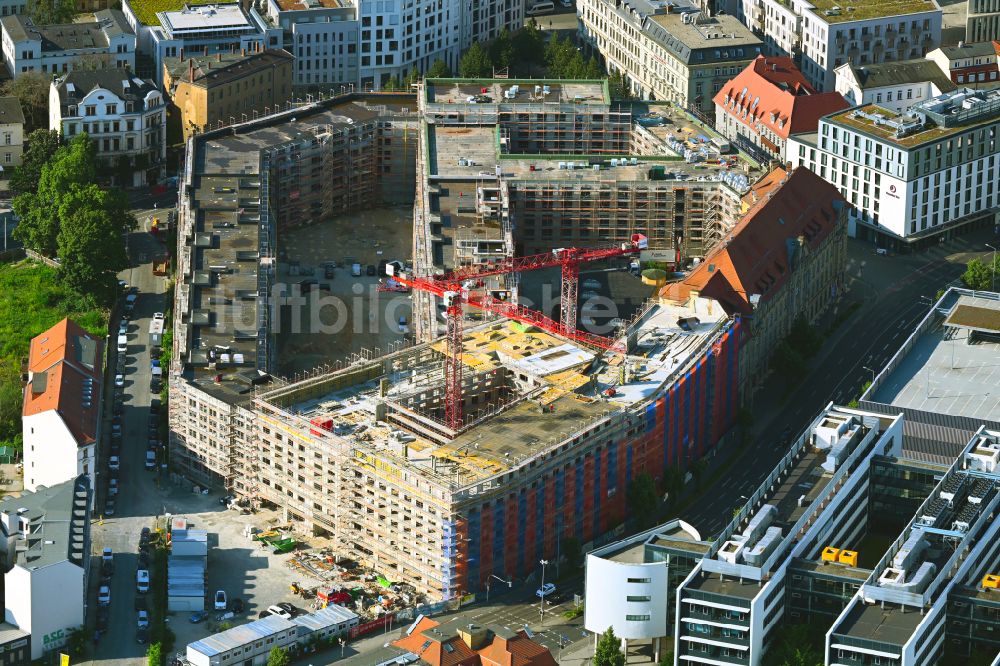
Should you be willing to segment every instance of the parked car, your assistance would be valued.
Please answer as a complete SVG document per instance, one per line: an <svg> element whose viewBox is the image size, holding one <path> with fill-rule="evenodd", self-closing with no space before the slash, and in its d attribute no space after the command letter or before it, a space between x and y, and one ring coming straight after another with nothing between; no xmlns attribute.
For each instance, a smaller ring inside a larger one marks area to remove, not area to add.
<svg viewBox="0 0 1000 666"><path fill-rule="evenodd" d="M149 591L150 581L149 571L145 569L138 569L136 575L136 589L138 593L143 594L147 593Z"/></svg>
<svg viewBox="0 0 1000 666"><path fill-rule="evenodd" d="M137 627L140 629L149 628L149 618L148 611L142 610L137 613Z"/></svg>
<svg viewBox="0 0 1000 666"><path fill-rule="evenodd" d="M358 277L362 275L362 265L359 263L353 263L351 267L351 275L354 277Z"/></svg>
<svg viewBox="0 0 1000 666"><path fill-rule="evenodd" d="M106 502L104 513L103 515L108 516L113 516L116 511L116 502L114 497L109 497Z"/></svg>
<svg viewBox="0 0 1000 666"><path fill-rule="evenodd" d="M149 409L151 414L157 414L159 413L159 409L160 407L159 402L154 400L155 401L151 401Z"/></svg>
<svg viewBox="0 0 1000 666"><path fill-rule="evenodd" d="M151 531L149 527L142 527L140 534L140 544L148 544L150 540L151 535Z"/></svg>
<svg viewBox="0 0 1000 666"><path fill-rule="evenodd" d="M141 645L146 645L149 640L149 632L148 628L140 628L137 630L136 637L137 642Z"/></svg>
<svg viewBox="0 0 1000 666"><path fill-rule="evenodd" d="M147 596L137 595L134 598L134 607L135 611L148 611L148 605Z"/></svg>
<svg viewBox="0 0 1000 666"><path fill-rule="evenodd" d="M278 605L272 605L267 609L271 615L275 615L289 620L293 618L292 613L284 608Z"/></svg>
<svg viewBox="0 0 1000 666"><path fill-rule="evenodd" d="M146 452L145 464L144 465L145 469L150 471L155 469L157 464L156 459L156 451L153 449L148 449Z"/></svg>
<svg viewBox="0 0 1000 666"><path fill-rule="evenodd" d="M258 614L258 619L262 619L271 615L272 615L271 611L269 609L265 609Z"/></svg>
<svg viewBox="0 0 1000 666"><path fill-rule="evenodd" d="M99 589L98 596L98 601L99 605L106 606L110 605L111 599L111 594L110 587L106 585L102 585Z"/></svg>
<svg viewBox="0 0 1000 666"><path fill-rule="evenodd" d="M148 549L140 550L138 557L137 565L139 568L148 569L150 561Z"/></svg>
<svg viewBox="0 0 1000 666"><path fill-rule="evenodd" d="M214 610L226 610L228 606L226 594L224 590L219 590L215 592L214 603Z"/></svg>
<svg viewBox="0 0 1000 666"><path fill-rule="evenodd" d="M377 272L377 276L386 276L386 267L389 261L385 260L381 260L378 265Z"/></svg>
<svg viewBox="0 0 1000 666"><path fill-rule="evenodd" d="M113 496L118 494L119 490L119 486L118 479L113 478L109 480L108 491L109 495Z"/></svg>
<svg viewBox="0 0 1000 666"><path fill-rule="evenodd" d="M583 281L582 286L586 289L592 290L596 290L601 288L601 282L595 279L588 279Z"/></svg>
<svg viewBox="0 0 1000 666"><path fill-rule="evenodd" d="M164 313L162 312L155 312L153 315L153 320L164 320Z"/></svg>
<svg viewBox="0 0 1000 666"><path fill-rule="evenodd" d="M197 611L192 613L189 617L189 622L193 624L198 624L202 622L207 618L208 614L204 611Z"/></svg>
<svg viewBox="0 0 1000 666"><path fill-rule="evenodd" d="M118 335L127 335L128 329L128 321L124 319L120 321Z"/></svg>
<svg viewBox="0 0 1000 666"><path fill-rule="evenodd" d="M161 357L162 351L160 347L150 347L150 354L151 358L155 359L159 359Z"/></svg>
<svg viewBox="0 0 1000 666"><path fill-rule="evenodd" d="M536 590L536 596L543 599L548 596L552 594L556 591L556 586L552 583L545 583L544 585Z"/></svg>
<svg viewBox="0 0 1000 666"><path fill-rule="evenodd" d="M120 458L116 455L110 456L108 466L110 470L120 470Z"/></svg>
<svg viewBox="0 0 1000 666"><path fill-rule="evenodd" d="M116 387L120 388L124 386L124 375L119 373L120 374L116 374L114 382Z"/></svg>
<svg viewBox="0 0 1000 666"><path fill-rule="evenodd" d="M405 334L409 333L407 318L404 316L400 316L398 320L399 329L400 333Z"/></svg>
<svg viewBox="0 0 1000 666"><path fill-rule="evenodd" d="M234 598L230 604L232 611L236 613L242 613L245 609L244 603L242 599L238 598Z"/></svg>
<svg viewBox="0 0 1000 666"><path fill-rule="evenodd" d="M377 274L377 269L375 265L370 263L367 267L366 271L366 275L370 277L372 276L376 276Z"/></svg>
<svg viewBox="0 0 1000 666"><path fill-rule="evenodd" d="M113 562L113 550L109 547L105 547L102 552L102 561L109 562Z"/></svg>
<svg viewBox="0 0 1000 666"><path fill-rule="evenodd" d="M327 264L324 269L324 275L325 279L333 279L335 275L335 269L333 264Z"/></svg>

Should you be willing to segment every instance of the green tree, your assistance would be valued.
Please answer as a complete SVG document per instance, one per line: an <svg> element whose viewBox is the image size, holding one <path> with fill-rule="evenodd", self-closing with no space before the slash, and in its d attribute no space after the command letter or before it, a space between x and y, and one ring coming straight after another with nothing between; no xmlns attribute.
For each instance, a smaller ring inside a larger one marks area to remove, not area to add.
<svg viewBox="0 0 1000 666"><path fill-rule="evenodd" d="M574 537L563 537L560 542L561 555L565 560L565 567L568 573L576 572L582 564L583 559L582 549L579 540Z"/></svg>
<svg viewBox="0 0 1000 666"><path fill-rule="evenodd" d="M771 367L778 374L788 380L794 380L800 377L804 372L806 368L806 364L803 358L799 352L792 348L786 340L782 340L776 347L771 359Z"/></svg>
<svg viewBox="0 0 1000 666"><path fill-rule="evenodd" d="M601 636L598 642L592 662L594 666L623 666L626 662L625 655L621 650L621 641L615 634L613 628L609 627Z"/></svg>
<svg viewBox="0 0 1000 666"><path fill-rule="evenodd" d="M286 651L278 647L274 647L269 653L267 662L267 666L290 666L291 661Z"/></svg>
<svg viewBox="0 0 1000 666"><path fill-rule="evenodd" d="M54 156L42 167L35 191L25 191L12 201L13 211L21 218L13 235L30 249L50 257L56 256L60 218L59 201L74 188L82 187L95 180L95 155L93 143L84 135L79 135L67 145L58 148Z"/></svg>
<svg viewBox="0 0 1000 666"><path fill-rule="evenodd" d="M492 64L485 48L478 42L474 42L471 46L462 56L459 63L459 72L461 77L466 78L476 78L491 77L493 72Z"/></svg>
<svg viewBox="0 0 1000 666"><path fill-rule="evenodd" d="M75 0L27 0L27 14L36 25L44 25L66 23L71 23L78 12Z"/></svg>
<svg viewBox="0 0 1000 666"><path fill-rule="evenodd" d="M397 77L394 75L389 78L389 79L383 87L383 91L392 92L401 90L403 86Z"/></svg>
<svg viewBox="0 0 1000 666"><path fill-rule="evenodd" d="M533 18L522 28L515 33L511 39L516 63L522 66L540 65L544 62L545 54L545 43L544 38Z"/></svg>
<svg viewBox="0 0 1000 666"><path fill-rule="evenodd" d="M34 192L38 186L43 166L51 160L62 143L57 130L36 129L25 138L26 148L22 156L22 161L21 165L14 167L9 183L10 190L14 196L27 192Z"/></svg>
<svg viewBox="0 0 1000 666"><path fill-rule="evenodd" d="M643 473L633 478L626 491L626 501L630 514L635 517L640 528L648 527L653 523L657 515L658 503L658 498L653 478L647 473Z"/></svg>
<svg viewBox="0 0 1000 666"><path fill-rule="evenodd" d="M162 649L161 643L155 642L150 644L146 652L148 666L162 666L163 662Z"/></svg>
<svg viewBox="0 0 1000 666"><path fill-rule="evenodd" d="M414 64L404 81L407 90L410 86L410 85L415 83L419 83L420 79L421 79L419 71Z"/></svg>
<svg viewBox="0 0 1000 666"><path fill-rule="evenodd" d="M813 357L822 345L822 337L813 325L812 326L803 315L799 315L793 322L788 335L786 339L793 348L805 357Z"/></svg>
<svg viewBox="0 0 1000 666"><path fill-rule="evenodd" d="M511 34L505 26L496 38L490 43L489 50L489 56L493 66L499 69L508 68L514 63L514 47Z"/></svg>
<svg viewBox="0 0 1000 666"><path fill-rule="evenodd" d="M59 274L61 280L77 293L94 295L100 303L112 303L117 293L117 273L129 266L123 236L137 225L129 210L127 198L119 189L106 190L93 183L84 187L72 189L60 198L59 209L58 255L61 259Z"/></svg>
<svg viewBox="0 0 1000 666"><path fill-rule="evenodd" d="M585 74L584 78L591 79L598 79L605 78L605 72L599 61L595 56L591 56L586 62Z"/></svg>
<svg viewBox="0 0 1000 666"><path fill-rule="evenodd" d="M664 650L661 654L661 658L659 662L659 666L673 666L674 660L674 652L671 650Z"/></svg>
<svg viewBox="0 0 1000 666"><path fill-rule="evenodd" d="M631 98L631 92L627 81L622 73L618 71L611 71L608 76L609 87L612 100L613 99L625 100Z"/></svg>
<svg viewBox="0 0 1000 666"><path fill-rule="evenodd" d="M972 259L967 265L966 271L961 277L962 282L967 288L975 290L987 291L992 290L995 284L994 276L997 271L1000 271L1000 256L992 266L989 262L985 262L979 259Z"/></svg>
<svg viewBox="0 0 1000 666"><path fill-rule="evenodd" d="M20 73L15 77L4 83L0 90L4 96L12 96L18 99L25 117L25 131L30 132L48 127L48 103L51 80L49 75L39 72L30 71Z"/></svg>
<svg viewBox="0 0 1000 666"><path fill-rule="evenodd" d="M818 649L809 625L800 624L798 625L788 625L781 630L781 634L774 647L765 657L765 665L770 666L820 666L823 662L822 654Z"/></svg>
<svg viewBox="0 0 1000 666"><path fill-rule="evenodd" d="M427 71L426 78L451 78L452 73L448 65L444 60L439 58L435 60Z"/></svg>

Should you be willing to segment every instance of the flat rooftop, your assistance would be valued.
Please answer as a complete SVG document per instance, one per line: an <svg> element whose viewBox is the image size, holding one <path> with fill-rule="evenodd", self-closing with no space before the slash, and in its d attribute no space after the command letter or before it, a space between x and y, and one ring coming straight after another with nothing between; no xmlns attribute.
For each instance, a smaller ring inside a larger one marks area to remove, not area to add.
<svg viewBox="0 0 1000 666"><path fill-rule="evenodd" d="M354 7L355 3L351 0L275 0L282 11L301 11L315 9L334 9Z"/></svg>
<svg viewBox="0 0 1000 666"><path fill-rule="evenodd" d="M185 7L178 11L171 11L161 12L159 16L161 25L171 33L182 33L195 32L203 30L215 30L224 29L235 30L253 28L253 23L238 3L236 4L208 5Z"/></svg>
<svg viewBox="0 0 1000 666"><path fill-rule="evenodd" d="M460 105L481 104L485 106L531 104L591 104L606 105L610 103L610 96L606 82L602 80L583 80L579 81L534 79L530 80L460 79L427 79L424 83L426 103L441 105ZM518 86L517 94L505 98L505 92L510 90L514 84ZM536 93L536 86L541 88Z"/></svg>
<svg viewBox="0 0 1000 666"><path fill-rule="evenodd" d="M831 643L835 647L837 643L837 634L887 643L893 645L904 646L925 616L919 609L911 608L907 609L897 604L890 603L870 605L856 602L842 622L835 628Z"/></svg>
<svg viewBox="0 0 1000 666"><path fill-rule="evenodd" d="M899 361L897 367L882 381L869 399L897 406L944 414L996 421L1000 419L1000 341L984 339L975 333L982 326L994 326L1000 311L1000 301L962 295L942 326L934 326L920 335ZM974 344L968 344L972 335Z"/></svg>
<svg viewBox="0 0 1000 666"><path fill-rule="evenodd" d="M124 4L130 8L141 24L148 26L160 26L159 12L177 12L188 6L219 4L218 0L124 0Z"/></svg>
<svg viewBox="0 0 1000 666"><path fill-rule="evenodd" d="M837 0L808 0L815 8L815 14L829 23L836 23L893 16L901 16L921 12L936 11L940 9L930 0L853 0L846 4ZM840 7L839 15L825 15L826 10L831 10L835 7ZM847 11L845 7L852 7L854 11Z"/></svg>
<svg viewBox="0 0 1000 666"><path fill-rule="evenodd" d="M716 573L709 573L701 571L684 588L688 590L696 590L749 601L753 599L761 592L764 583L748 579L744 580L728 576L722 576Z"/></svg>
<svg viewBox="0 0 1000 666"><path fill-rule="evenodd" d="M645 555L649 546L686 551L695 557L701 557L709 550L710 544L700 540L700 535L688 531L680 520L674 520L659 527L623 541L597 550L592 553L606 560L629 564L639 564L647 562Z"/></svg>

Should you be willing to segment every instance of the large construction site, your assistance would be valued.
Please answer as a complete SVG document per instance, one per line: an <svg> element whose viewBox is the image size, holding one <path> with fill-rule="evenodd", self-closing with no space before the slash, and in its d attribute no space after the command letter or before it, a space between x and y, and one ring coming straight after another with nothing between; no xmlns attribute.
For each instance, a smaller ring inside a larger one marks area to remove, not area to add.
<svg viewBox="0 0 1000 666"><path fill-rule="evenodd" d="M614 257L656 258L675 267L704 254L734 223L756 167L692 118L672 107L636 108L611 102L605 81L431 81L423 83L417 96L347 97L191 139L181 194L175 345L170 385L171 461L176 470L198 483L223 486L252 504L271 503L304 528L329 537L385 576L441 599L480 589L491 576L525 576L542 557L554 557L563 537L590 544L625 518L625 487L643 471L658 477L668 465L684 469L708 452L732 426L737 408L740 319L650 301L605 337L576 330L579 264ZM281 272L281 234L326 215L406 200L415 193L412 267L393 276L412 290L415 341L337 360L308 375L285 378L275 348L275 276ZM562 268L562 297L558 322L517 305L520 272L539 267Z"/></svg>

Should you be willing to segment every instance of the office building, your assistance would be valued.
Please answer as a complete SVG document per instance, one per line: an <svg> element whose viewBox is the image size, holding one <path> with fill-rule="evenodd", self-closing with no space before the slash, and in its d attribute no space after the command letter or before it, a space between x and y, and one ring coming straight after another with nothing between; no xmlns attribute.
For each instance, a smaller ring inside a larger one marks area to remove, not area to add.
<svg viewBox="0 0 1000 666"><path fill-rule="evenodd" d="M360 84L360 50L361 22L358 15L358 3L342 0L321 0L314 2L307 0L266 0L266 15L269 21L283 30L283 46L295 56L293 82L297 86L311 86L317 90L338 90L342 86L349 89ZM390 32L397 46L393 56L401 56L397 49L403 35L403 28L398 21L390 27L386 24L383 34ZM365 32L371 37L371 29Z"/></svg>
<svg viewBox="0 0 1000 666"><path fill-rule="evenodd" d="M24 487L33 492L42 487L53 487L82 475L88 476L93 487L96 471L96 448L101 432L101 404L103 392L103 339L86 332L71 320L65 319L31 340L27 369L28 379L25 389L22 414Z"/></svg>
<svg viewBox="0 0 1000 666"><path fill-rule="evenodd" d="M770 55L783 55L793 57L804 75L817 90L825 91L834 90L836 69L847 62L858 66L918 58L939 46L941 42L942 12L935 0L865 0L849 3L836 3L831 0L738 0L736 16L765 41L765 50Z"/></svg>
<svg viewBox="0 0 1000 666"><path fill-rule="evenodd" d="M849 218L849 234L889 248L923 247L972 228L993 226L998 159L994 136L1000 123L1000 91L977 91L963 88L912 105L901 115L871 103L822 118L818 132L793 136L789 141L788 160L792 166L805 166L836 186L856 209Z"/></svg>
<svg viewBox="0 0 1000 666"><path fill-rule="evenodd" d="M753 323L740 355L741 404L750 405L754 386L765 378L776 345L788 334L797 317L813 322L837 299L844 286L848 208L837 190L808 169L797 168L760 196L740 221L685 278L660 289L660 299L690 307L698 316L717 313L720 309L727 314L751 317Z"/></svg>
<svg viewBox="0 0 1000 666"><path fill-rule="evenodd" d="M94 12L93 20L62 25L37 26L27 17L18 14L0 17L3 57L10 76L29 71L53 74L65 73L77 66L93 69L113 68L135 70L136 35L121 11L110 9Z"/></svg>
<svg viewBox="0 0 1000 666"><path fill-rule="evenodd" d="M850 106L865 106L874 104L898 114L914 103L934 98L953 91L958 87L951 79L947 68L943 69L930 57L872 65L858 66L848 63L836 68L835 75L836 81L835 88L848 102Z"/></svg>
<svg viewBox="0 0 1000 666"><path fill-rule="evenodd" d="M165 176L166 160L166 103L162 92L150 79L144 80L117 70L81 71L77 70L53 81L50 88L49 111L49 128L58 132L67 140L84 132L93 140L101 173L112 178L116 183L128 187L157 184Z"/></svg>
<svg viewBox="0 0 1000 666"><path fill-rule="evenodd" d="M164 60L197 54L211 56L220 52L227 53L253 52L268 49L280 49L282 44L281 30L270 25L252 5L248 10L238 3L223 3L209 4L179 0L152 2L148 0L123 0L122 9L125 19L137 35L139 52L152 60L153 69L150 75L158 85L163 83Z"/></svg>
<svg viewBox="0 0 1000 666"><path fill-rule="evenodd" d="M1000 39L1000 6L993 0L966 0L966 30L965 37L966 41L975 43L980 42L989 42Z"/></svg>
<svg viewBox="0 0 1000 666"><path fill-rule="evenodd" d="M762 42L732 15L708 16L694 5L660 0L633 0L623 3L610 0L578 0L578 10L581 37L602 54L609 69L624 75L632 93L639 98L673 102L685 108L692 108L710 118L714 117L713 98L726 82L747 66L762 50Z"/></svg>
<svg viewBox="0 0 1000 666"><path fill-rule="evenodd" d="M0 97L0 166L3 170L0 180L7 180L10 176L13 168L21 164L24 140L24 124L25 120L20 102L16 97Z"/></svg>
<svg viewBox="0 0 1000 666"><path fill-rule="evenodd" d="M256 52L221 53L211 56L193 56L174 59L169 58L164 61L163 87L170 101L168 116L170 127L186 140L193 134L226 125L240 123L284 109L292 98L292 64L294 59L286 50L268 50Z"/></svg>
<svg viewBox="0 0 1000 666"><path fill-rule="evenodd" d="M791 134L816 130L820 117L850 106L838 92L819 93L807 82L790 58L758 56L748 67L727 83L714 97L715 111L715 129L742 149L754 153L761 161L776 160L784 162L786 141Z"/></svg>
<svg viewBox="0 0 1000 666"><path fill-rule="evenodd" d="M72 631L85 623L88 573L90 566L90 505L92 498L90 476L81 475L77 478L0 501L0 552L4 565L4 630L0 635L0 640L10 639L12 649L24 651L20 641L29 638L31 661L53 653L65 645ZM13 663L4 661L8 655L0 652L0 663Z"/></svg>

